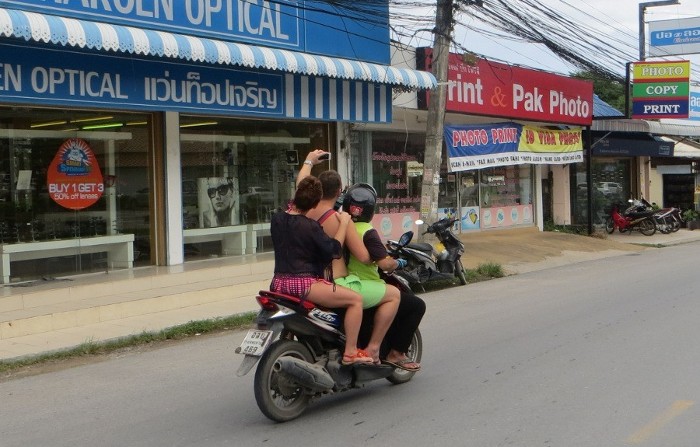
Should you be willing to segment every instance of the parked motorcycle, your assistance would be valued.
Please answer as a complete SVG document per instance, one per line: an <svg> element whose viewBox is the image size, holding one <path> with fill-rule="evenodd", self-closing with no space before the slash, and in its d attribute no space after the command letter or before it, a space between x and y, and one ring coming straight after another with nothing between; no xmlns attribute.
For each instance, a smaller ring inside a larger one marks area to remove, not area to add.
<svg viewBox="0 0 700 447"><path fill-rule="evenodd" d="M256 298L261 308L257 317L257 329L250 330L236 352L245 356L237 372L237 376L244 376L258 363L254 380L254 392L257 405L263 414L274 421L283 422L296 418L306 409L312 398L353 388L361 388L372 380L385 379L396 385L410 381L415 372L399 369L389 365L342 365L345 337L342 330L343 312L323 308L309 301L292 296L268 291L260 291ZM422 355L422 337L418 329L414 334L407 356L413 361L420 362ZM386 281L400 288L408 288L407 284L390 274L383 277ZM399 240L398 245L407 245L414 234L408 231Z"/></svg>
<svg viewBox="0 0 700 447"><path fill-rule="evenodd" d="M429 281L452 279L457 278L462 286L467 284L466 276L461 259L465 246L452 231L452 227L459 219L446 217L428 226L424 234L435 234L439 242L435 248L430 243L410 243L404 246L392 240L387 241L387 250L393 256L403 258L408 262L407 266L396 273L407 280L412 285L420 285L423 289L423 284ZM418 220L417 224L422 226L423 222Z"/></svg>
<svg viewBox="0 0 700 447"><path fill-rule="evenodd" d="M681 226L682 218L680 209L673 207L659 209L644 199L644 198L632 200L632 206L628 210L636 212L647 212L652 211L654 220L657 228L661 233L666 234L678 231Z"/></svg>
<svg viewBox="0 0 700 447"><path fill-rule="evenodd" d="M617 227L620 233L638 231L647 236L655 234L657 227L654 217L655 211L651 210L639 210L639 205L630 199L631 206L620 213L620 204L612 204L610 216L606 220L606 232L612 234Z"/></svg>

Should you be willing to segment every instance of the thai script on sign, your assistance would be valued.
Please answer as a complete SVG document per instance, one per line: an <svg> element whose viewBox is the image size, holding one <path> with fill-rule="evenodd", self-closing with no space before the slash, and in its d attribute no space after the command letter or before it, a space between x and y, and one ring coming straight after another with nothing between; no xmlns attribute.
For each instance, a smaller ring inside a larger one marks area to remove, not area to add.
<svg viewBox="0 0 700 447"><path fill-rule="evenodd" d="M209 105L213 104L245 108L260 108L273 109L277 108L278 95L277 91L259 85L257 81L247 81L242 85L232 84L228 78L222 82L201 82L199 73L189 72L186 79L171 79L169 71L165 71L163 77L146 77L144 81L145 85L145 100L150 101L171 101L177 103L183 103Z"/></svg>

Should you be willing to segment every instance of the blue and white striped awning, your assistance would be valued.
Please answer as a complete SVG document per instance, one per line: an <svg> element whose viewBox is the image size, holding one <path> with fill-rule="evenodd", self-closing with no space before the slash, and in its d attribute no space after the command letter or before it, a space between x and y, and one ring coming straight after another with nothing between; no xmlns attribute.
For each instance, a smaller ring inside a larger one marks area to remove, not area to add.
<svg viewBox="0 0 700 447"><path fill-rule="evenodd" d="M0 36L59 45L147 56L166 57L204 63L239 66L334 78L363 81L421 89L428 89L436 86L436 79L431 73L345 59L314 55L306 53L237 43L152 30L80 20L30 12L0 8Z"/></svg>

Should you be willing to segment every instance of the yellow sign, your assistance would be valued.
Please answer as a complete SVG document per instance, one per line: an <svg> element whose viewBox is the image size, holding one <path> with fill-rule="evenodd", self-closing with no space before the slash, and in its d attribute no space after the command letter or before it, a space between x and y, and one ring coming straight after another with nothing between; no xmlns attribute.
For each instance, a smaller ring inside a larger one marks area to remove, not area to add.
<svg viewBox="0 0 700 447"><path fill-rule="evenodd" d="M690 61L676 61L674 62L640 62L634 63L634 67L633 72L635 81L643 81L647 82L651 81L668 80L688 80L690 77Z"/></svg>
<svg viewBox="0 0 700 447"><path fill-rule="evenodd" d="M561 153L582 151L583 147L582 142L582 134L581 129L573 130L554 130L528 126L523 126L523 130L521 134L518 148L518 152L546 153Z"/></svg>

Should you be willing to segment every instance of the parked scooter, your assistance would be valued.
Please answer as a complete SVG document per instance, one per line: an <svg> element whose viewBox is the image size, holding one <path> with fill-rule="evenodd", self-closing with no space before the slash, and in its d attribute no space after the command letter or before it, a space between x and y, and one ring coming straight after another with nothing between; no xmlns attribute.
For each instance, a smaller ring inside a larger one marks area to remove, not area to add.
<svg viewBox="0 0 700 447"><path fill-rule="evenodd" d="M644 199L644 198L632 200L632 206L628 210L636 212L647 212L652 211L654 220L657 228L662 234L667 234L678 231L681 226L682 218L680 209L674 207L659 209Z"/></svg>
<svg viewBox="0 0 700 447"><path fill-rule="evenodd" d="M459 219L446 217L428 226L424 234L435 234L439 242L437 248L427 243L410 243L404 246L390 239L386 244L388 252L394 256L402 258L408 262L407 266L395 273L407 280L412 285L420 285L422 289L424 283L435 280L458 279L461 285L467 284L464 268L460 258L464 252L465 246L452 231L452 227ZM422 226L423 222L418 220L417 224Z"/></svg>
<svg viewBox="0 0 700 447"><path fill-rule="evenodd" d="M353 388L359 388L376 379L386 379L395 385L410 381L415 373L384 364L378 365L357 364L342 365L345 337L342 329L343 317L341 312L323 308L309 301L292 296L268 291L260 291L256 298L261 308L257 317L257 328L249 331L237 352L245 356L237 372L238 377L245 375L258 363L254 380L254 392L257 405L263 414L274 421L283 422L296 418L303 413L312 398ZM422 355L422 337L418 329L414 334L407 356L414 362L420 362ZM407 284L394 278L394 274L384 275L384 280L400 288L408 288ZM398 244L403 247L410 242L413 233L409 231L400 238ZM388 351L388 347L383 347L381 351Z"/></svg>
<svg viewBox="0 0 700 447"><path fill-rule="evenodd" d="M620 204L613 204L611 207L611 214L606 220L606 232L612 234L617 227L620 233L638 231L647 236L654 235L657 229L654 217L655 211L651 210L639 210L640 205L633 200L628 200L632 205L622 212L620 212Z"/></svg>

